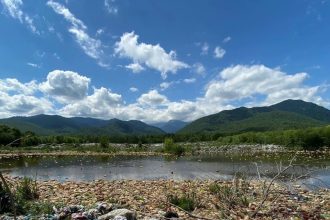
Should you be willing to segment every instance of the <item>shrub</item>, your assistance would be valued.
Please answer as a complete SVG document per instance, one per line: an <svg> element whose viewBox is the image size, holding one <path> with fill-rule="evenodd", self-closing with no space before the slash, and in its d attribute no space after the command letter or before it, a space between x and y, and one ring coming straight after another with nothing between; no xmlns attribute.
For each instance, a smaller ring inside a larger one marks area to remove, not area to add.
<svg viewBox="0 0 330 220"><path fill-rule="evenodd" d="M166 138L164 141L164 146L163 150L164 152L174 154L180 156L184 154L185 150L185 148L179 145L175 144L172 138Z"/></svg>
<svg viewBox="0 0 330 220"><path fill-rule="evenodd" d="M109 146L109 138L105 136L102 136L100 139L99 143L101 148L108 148Z"/></svg>
<svg viewBox="0 0 330 220"><path fill-rule="evenodd" d="M220 203L222 203L218 206L226 208L223 210L230 210L235 207L238 206L247 207L249 204L249 200L247 194L249 185L245 178L243 178L235 177L231 184L219 184L215 183L210 185L209 189L211 193L217 196Z"/></svg>

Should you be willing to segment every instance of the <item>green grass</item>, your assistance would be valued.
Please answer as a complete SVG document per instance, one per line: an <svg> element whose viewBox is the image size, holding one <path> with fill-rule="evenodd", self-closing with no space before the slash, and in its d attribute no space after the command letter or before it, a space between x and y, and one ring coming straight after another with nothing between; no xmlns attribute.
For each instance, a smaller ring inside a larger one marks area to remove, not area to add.
<svg viewBox="0 0 330 220"><path fill-rule="evenodd" d="M168 201L173 204L185 210L186 211L191 212L195 210L199 205L195 193L185 193L185 194L180 196L174 195L169 195L168 197Z"/></svg>

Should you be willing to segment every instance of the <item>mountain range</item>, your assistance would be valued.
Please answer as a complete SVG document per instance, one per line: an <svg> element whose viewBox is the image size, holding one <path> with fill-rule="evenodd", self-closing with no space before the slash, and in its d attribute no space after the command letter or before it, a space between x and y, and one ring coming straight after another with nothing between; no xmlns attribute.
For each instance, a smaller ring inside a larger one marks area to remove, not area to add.
<svg viewBox="0 0 330 220"><path fill-rule="evenodd" d="M27 117L13 117L5 119L0 119L0 123L8 126L17 128L23 131L31 131L39 135L69 135L73 134L88 135L157 135L168 133L177 133L181 134L188 133L197 133L214 132L227 134L240 133L250 131L263 131L291 129L321 126L330 124L330 110L313 103L307 102L300 100L287 100L274 105L263 107L256 107L250 108L242 107L230 110L226 110L212 115L206 116L189 123L177 120L149 125L143 122L136 120L124 121L117 119L103 120L99 119L78 117L68 118L56 115L39 115Z"/></svg>
<svg viewBox="0 0 330 220"><path fill-rule="evenodd" d="M203 117L194 121L179 131L179 133L193 133L206 132L231 133L240 133L250 131L260 131L281 130L302 128L320 126L330 124L330 110L313 103L307 102L300 100L287 100L277 104L265 107L256 107L250 108L242 107L231 110L220 111L219 113Z"/></svg>
<svg viewBox="0 0 330 220"><path fill-rule="evenodd" d="M190 123L178 120L169 120L171 121L158 123L150 124L161 129L165 132L171 134L175 133L184 127L188 124Z"/></svg>
<svg viewBox="0 0 330 220"><path fill-rule="evenodd" d="M158 128L147 124L137 120L124 121L116 119L104 120L99 119L78 117L68 118L56 115L35 115L37 116L25 117L15 117L4 119L0 119L0 124L4 124L8 126L17 128L22 131L31 131L37 134L42 135L67 135L71 134L92 135L137 135L154 134L152 135L164 134L165 132Z"/></svg>

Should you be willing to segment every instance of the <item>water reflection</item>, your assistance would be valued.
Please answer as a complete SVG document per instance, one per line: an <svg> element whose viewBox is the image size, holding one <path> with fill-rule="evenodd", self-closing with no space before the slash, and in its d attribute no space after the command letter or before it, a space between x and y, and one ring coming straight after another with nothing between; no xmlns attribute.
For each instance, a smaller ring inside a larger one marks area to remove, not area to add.
<svg viewBox="0 0 330 220"><path fill-rule="evenodd" d="M15 159L6 159L2 158L0 161L0 169L9 173L15 176L25 176L36 177L45 180L54 179L62 181L68 180L89 181L89 180L102 179L114 180L121 179L135 179L139 180L152 179L174 179L178 180L191 179L230 179L239 172L250 177L257 177L257 169L262 177L270 177L276 174L280 168L286 165L280 163L281 160L288 161L285 156L280 158L263 156L245 157L238 155L200 155L176 158L174 157L150 156L117 156L113 157L107 156L66 156L18 157ZM304 163L288 170L285 175L288 179L294 176L304 175L311 170L315 170L308 175L304 176L307 184L314 184L317 182L316 178L329 185L330 181L329 158L318 159L304 158L298 158L298 162Z"/></svg>

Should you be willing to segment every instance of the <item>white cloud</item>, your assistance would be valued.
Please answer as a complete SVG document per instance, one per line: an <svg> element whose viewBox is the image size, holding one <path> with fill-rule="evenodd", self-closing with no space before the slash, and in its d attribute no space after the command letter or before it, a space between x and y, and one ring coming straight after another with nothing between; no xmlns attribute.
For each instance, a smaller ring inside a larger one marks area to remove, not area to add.
<svg viewBox="0 0 330 220"><path fill-rule="evenodd" d="M232 37L228 36L227 37L223 39L223 43L227 43L232 40L231 39L231 38Z"/></svg>
<svg viewBox="0 0 330 220"><path fill-rule="evenodd" d="M25 64L28 64L26 65L36 68L40 68L40 65L33 63L29 62Z"/></svg>
<svg viewBox="0 0 330 220"><path fill-rule="evenodd" d="M226 53L226 51L222 48L218 46L214 49L214 57L219 59L223 58Z"/></svg>
<svg viewBox="0 0 330 220"><path fill-rule="evenodd" d="M36 92L38 88L37 82L35 81L31 81L27 83L22 83L17 80L18 79L12 78L8 78L6 79L0 79L0 92L9 92L13 93L18 94L30 95Z"/></svg>
<svg viewBox="0 0 330 220"><path fill-rule="evenodd" d="M117 7L114 5L115 1L116 0L104 0L104 5L106 9L106 11L110 14L117 14L118 12L118 7Z"/></svg>
<svg viewBox="0 0 330 220"><path fill-rule="evenodd" d="M201 46L201 51L202 49L201 54L202 55L207 55L209 50L209 46L208 43L204 42Z"/></svg>
<svg viewBox="0 0 330 220"><path fill-rule="evenodd" d="M105 30L101 28L97 30L96 33L97 36L102 35L105 31Z"/></svg>
<svg viewBox="0 0 330 220"><path fill-rule="evenodd" d="M163 79L165 79L168 73L172 73L174 74L180 69L184 68L188 68L189 66L183 62L176 60L176 55L174 51L166 52L159 44L155 45L140 43L138 41L139 36L132 32L130 33L125 33L121 36L120 41L116 42L115 47L115 53L121 55L119 56L126 57L132 59L134 63L143 64L148 67L156 70L160 72Z"/></svg>
<svg viewBox="0 0 330 220"><path fill-rule="evenodd" d="M107 119L116 117L121 115L121 109L120 107L122 103L122 96L118 94L114 93L109 89L102 87L98 89L94 89L94 93L92 95L88 96L81 100L64 106L63 108L59 110L59 113L65 116L79 116L101 118Z"/></svg>
<svg viewBox="0 0 330 220"><path fill-rule="evenodd" d="M11 95L7 93L0 91L0 117L3 118L14 116L26 116L40 114L45 113L49 113L51 112L53 107L51 102L44 98L38 98L34 96L22 94L19 94Z"/></svg>
<svg viewBox="0 0 330 220"><path fill-rule="evenodd" d="M195 83L196 82L196 78L187 78L183 80L183 82L188 84Z"/></svg>
<svg viewBox="0 0 330 220"><path fill-rule="evenodd" d="M106 88L94 88L93 94L88 94L90 79L75 72L55 70L49 73L46 81L38 84L35 80L24 84L16 79L0 79L0 117L7 117L15 115L30 115L44 113L51 113L66 116L77 116L101 118L105 119L114 118L125 120L137 119L147 122L157 122L175 119L189 121L227 109L238 107L233 104L239 102L244 105L253 106L270 105L288 99L300 99L317 103L326 106L330 104L319 95L328 88L320 86L309 86L305 84L308 74L304 73L289 74L277 68L270 68L263 65L253 65L249 66L235 65L224 69L212 80L206 85L204 93L192 100L183 100L172 101L155 89L149 91L141 95L134 103L126 104L121 95L113 92ZM160 87L166 88L175 83L194 83L196 78L161 83ZM61 102L54 106L48 99L54 99ZM135 93L139 90L135 87L131 87L130 91ZM44 92L46 95L39 97L40 91Z"/></svg>
<svg viewBox="0 0 330 220"><path fill-rule="evenodd" d="M131 63L131 64L124 66L128 69L129 69L134 73L138 73L146 69L138 63Z"/></svg>
<svg viewBox="0 0 330 220"><path fill-rule="evenodd" d="M195 63L193 66L193 68L194 72L200 75L205 76L206 72L206 70L204 66L202 65L204 64L199 63Z"/></svg>
<svg viewBox="0 0 330 220"><path fill-rule="evenodd" d="M68 103L79 100L84 99L87 94L90 81L90 79L84 76L82 76L75 72L69 71L58 70L54 70L49 73L47 77L47 81L40 84L40 90L61 103Z"/></svg>
<svg viewBox="0 0 330 220"><path fill-rule="evenodd" d="M36 34L40 34L36 27L35 27L33 19L30 16L23 12L22 8L23 4L23 1L21 0L1 0L1 2L4 8L9 14L11 17L20 21L20 23L27 25L30 30L34 33Z"/></svg>
<svg viewBox="0 0 330 220"><path fill-rule="evenodd" d="M71 27L67 30L74 36L75 40L85 53L85 54L94 59L97 60L97 64L101 66L102 67L108 67L108 65L101 61L104 53L102 49L102 43L100 40L90 37L87 32L87 27L82 21L78 19L71 13L69 9L62 5L52 0L51 0L47 2L47 5L53 9L55 13L56 13L63 16L71 25Z"/></svg>
<svg viewBox="0 0 330 220"><path fill-rule="evenodd" d="M150 90L149 92L141 95L137 100L140 105L144 105L153 106L165 104L169 101L168 100L166 96L159 94L157 90Z"/></svg>
<svg viewBox="0 0 330 220"><path fill-rule="evenodd" d="M162 82L160 85L160 87L162 91L167 89L174 83L172 82Z"/></svg>
<svg viewBox="0 0 330 220"><path fill-rule="evenodd" d="M308 101L318 100L320 97L316 96L319 91L318 86L314 87L305 86L303 83L308 77L308 73L298 73L291 75L285 73L278 69L272 69L262 65L251 65L253 66L236 65L222 70L219 75L219 79L211 81L206 88L205 98L210 100L226 102L233 100L241 100L244 98L251 98L257 95L264 95L267 97L261 104L272 104L289 98L302 99Z"/></svg>
<svg viewBox="0 0 330 220"><path fill-rule="evenodd" d="M138 92L139 91L138 88L134 87L131 87L129 90L132 92Z"/></svg>

